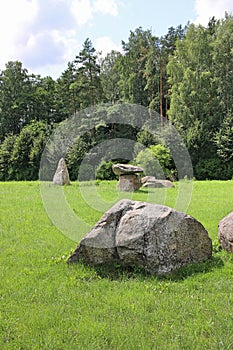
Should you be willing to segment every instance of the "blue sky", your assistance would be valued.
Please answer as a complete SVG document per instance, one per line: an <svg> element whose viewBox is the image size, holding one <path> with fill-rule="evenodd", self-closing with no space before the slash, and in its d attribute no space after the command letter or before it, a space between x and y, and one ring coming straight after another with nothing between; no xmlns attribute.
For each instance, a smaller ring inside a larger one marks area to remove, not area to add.
<svg viewBox="0 0 233 350"><path fill-rule="evenodd" d="M150 28L155 36L161 36L165 34L170 26L186 25L188 21L200 24L206 25L210 17L224 18L224 12L233 13L233 0L225 0L137 0L0 0L0 45L1 49L0 60L0 70L4 69L7 62L11 60L20 60L29 71L43 76L50 75L56 78L66 69L68 61L72 61L79 52L85 39L89 37L97 51L102 51L103 56L112 49L121 50L121 40L127 41L130 32L140 26L145 30Z"/></svg>

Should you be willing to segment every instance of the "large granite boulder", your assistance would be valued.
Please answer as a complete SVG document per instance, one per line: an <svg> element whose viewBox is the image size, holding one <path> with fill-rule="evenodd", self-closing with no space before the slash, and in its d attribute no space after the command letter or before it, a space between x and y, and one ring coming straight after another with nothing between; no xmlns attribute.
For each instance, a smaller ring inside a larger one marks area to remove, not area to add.
<svg viewBox="0 0 233 350"><path fill-rule="evenodd" d="M190 216L165 206L129 200L124 199L120 201L103 215L102 217L86 236L83 238L75 251L68 260L68 262L83 261L87 263L95 265L119 263L124 266L140 267L149 272L155 274L159 274L168 273L190 263L199 262L203 261L211 257L212 253L212 243L207 232L200 222Z"/></svg>
<svg viewBox="0 0 233 350"><path fill-rule="evenodd" d="M218 238L223 249L227 250L229 252L233 253L233 212L231 212L219 222L218 229Z"/></svg>
<svg viewBox="0 0 233 350"><path fill-rule="evenodd" d="M132 192L138 190L141 186L140 175L138 174L143 173L143 169L141 167L130 165L132 164L114 164L112 167L113 172L117 175L119 176L119 188L121 191L125 191Z"/></svg>
<svg viewBox="0 0 233 350"><path fill-rule="evenodd" d="M68 185L70 184L70 180L68 171L64 157L63 159L62 157L59 161L56 171L53 178L53 184L64 186L62 185Z"/></svg>
<svg viewBox="0 0 233 350"><path fill-rule="evenodd" d="M157 188L170 188L174 186L172 182L168 180L158 179L157 179L153 176L146 176L141 179L142 187Z"/></svg>

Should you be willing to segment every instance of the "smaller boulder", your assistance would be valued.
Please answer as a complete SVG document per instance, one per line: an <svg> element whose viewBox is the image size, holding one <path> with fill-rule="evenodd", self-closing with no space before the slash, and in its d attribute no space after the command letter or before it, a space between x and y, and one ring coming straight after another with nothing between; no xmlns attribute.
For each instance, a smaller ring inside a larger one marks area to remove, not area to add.
<svg viewBox="0 0 233 350"><path fill-rule="evenodd" d="M68 185L70 184L70 180L68 171L64 157L63 159L62 157L59 161L56 171L53 178L53 184L62 186L64 185Z"/></svg>
<svg viewBox="0 0 233 350"><path fill-rule="evenodd" d="M233 212L232 212L229 214L220 221L218 227L218 238L221 245L223 249L227 250L228 252L233 253Z"/></svg>
<svg viewBox="0 0 233 350"><path fill-rule="evenodd" d="M167 180L157 179L153 176L146 176L141 179L141 184L142 182L143 187L156 188L169 188L174 187L173 183L171 181Z"/></svg>
<svg viewBox="0 0 233 350"><path fill-rule="evenodd" d="M150 181L152 182L156 180L154 176L145 176L141 178L141 183L144 184L147 182L151 182Z"/></svg>

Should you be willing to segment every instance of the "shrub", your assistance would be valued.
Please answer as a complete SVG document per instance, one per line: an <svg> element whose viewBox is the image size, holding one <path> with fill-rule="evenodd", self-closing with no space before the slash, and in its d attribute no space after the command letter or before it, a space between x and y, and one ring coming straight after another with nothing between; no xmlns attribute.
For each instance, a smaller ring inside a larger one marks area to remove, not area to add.
<svg viewBox="0 0 233 350"><path fill-rule="evenodd" d="M47 123L40 121L32 121L31 123L22 128L20 134L16 136L14 135L7 136L0 147L0 180L37 180L38 178L41 156L48 138L51 130Z"/></svg>
<svg viewBox="0 0 233 350"><path fill-rule="evenodd" d="M15 143L16 137L15 135L10 135L5 138L3 142L0 146L0 181L4 181L13 180L14 178L12 163L11 161L13 148Z"/></svg>
<svg viewBox="0 0 233 350"><path fill-rule="evenodd" d="M112 180L116 179L116 176L112 170L112 165L115 163L112 161L106 161L108 162L102 161L97 169L97 173L96 178L100 180Z"/></svg>
<svg viewBox="0 0 233 350"><path fill-rule="evenodd" d="M81 181L87 181L94 180L95 178L95 173L94 168L91 164L83 163L79 168L78 176L78 180Z"/></svg>
<svg viewBox="0 0 233 350"><path fill-rule="evenodd" d="M174 173L174 172L170 150L163 145L161 144L157 144L159 145L152 145L150 146L146 149L139 152L135 160L137 164L139 164L144 170L145 174L150 176L154 176L157 178L169 178L173 177Z"/></svg>
<svg viewBox="0 0 233 350"><path fill-rule="evenodd" d="M211 158L209 159L201 159L197 164L195 167L195 176L197 180L227 180L232 178L233 172L233 165L229 162L225 163L218 158Z"/></svg>

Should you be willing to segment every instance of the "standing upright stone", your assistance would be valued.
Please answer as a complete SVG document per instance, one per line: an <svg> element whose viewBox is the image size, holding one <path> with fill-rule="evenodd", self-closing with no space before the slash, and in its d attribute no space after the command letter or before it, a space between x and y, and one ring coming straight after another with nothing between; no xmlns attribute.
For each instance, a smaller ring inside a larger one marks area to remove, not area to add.
<svg viewBox="0 0 233 350"><path fill-rule="evenodd" d="M61 158L59 161L56 171L53 178L53 184L64 186L62 185L69 185L70 183L69 175L65 160L64 158Z"/></svg>

